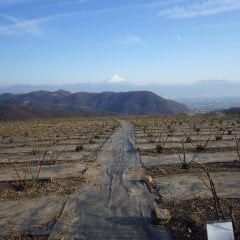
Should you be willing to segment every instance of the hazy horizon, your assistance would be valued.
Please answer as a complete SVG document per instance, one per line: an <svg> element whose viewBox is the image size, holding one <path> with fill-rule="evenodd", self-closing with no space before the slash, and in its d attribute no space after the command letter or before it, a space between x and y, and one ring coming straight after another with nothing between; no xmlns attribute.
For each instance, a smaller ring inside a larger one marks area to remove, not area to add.
<svg viewBox="0 0 240 240"><path fill-rule="evenodd" d="M194 83L202 80L221 79L232 81L239 81L240 71L238 64L240 60L240 29L240 2L236 0L199 0L195 1L179 0L160 1L134 0L130 3L126 0L117 1L103 0L73 0L63 1L47 0L2 0L0 4L0 86L8 86L17 84L46 85L58 85L82 83L98 83L111 79L118 81L124 80L134 84L158 84L165 85Z"/></svg>
<svg viewBox="0 0 240 240"><path fill-rule="evenodd" d="M211 79L207 80L201 80L193 82L172 83L153 83L149 82L143 83L136 83L129 81L124 80L123 82L118 82L125 84L123 83L129 84L135 86L142 86L142 87L151 85L168 86L188 86L196 84L204 83L205 82L219 84L217 83L223 82L236 84L240 84L240 81L236 80L236 81L227 80L223 79ZM16 86L50 86L57 86L62 87L66 86L87 84L92 85L99 85L104 84L115 85L115 83L113 83L109 82L109 79L106 80L93 82L88 82L84 81L80 82L64 83L39 83L20 83L12 84L0 85L0 88L6 88ZM118 85L117 81L116 83L116 87ZM61 89L64 90L66 89Z"/></svg>

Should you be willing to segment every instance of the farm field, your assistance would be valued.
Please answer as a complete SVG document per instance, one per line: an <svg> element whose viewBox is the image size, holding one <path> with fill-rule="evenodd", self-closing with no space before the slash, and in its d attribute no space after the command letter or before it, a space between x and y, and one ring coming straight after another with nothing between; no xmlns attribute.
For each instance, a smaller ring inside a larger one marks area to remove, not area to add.
<svg viewBox="0 0 240 240"><path fill-rule="evenodd" d="M240 240L240 44L240 0L42 0L0 0L0 206L0 240Z"/></svg>
<svg viewBox="0 0 240 240"><path fill-rule="evenodd" d="M240 228L240 145L240 119L236 117L218 116L182 116L165 117L105 118L87 118L25 121L0 124L0 239L165 239L206 239L206 221L233 220L237 236ZM152 214L157 208L170 210L170 216L165 223L155 224Z"/></svg>
<svg viewBox="0 0 240 240"><path fill-rule="evenodd" d="M32 121L9 123L2 123L0 129L1 142L0 151L0 239L124 239L142 239L161 238L168 239L168 233L163 226L153 226L151 222L151 211L153 204L153 198L144 184L140 182L143 172L136 149L133 136L134 130L133 125L126 121L112 118L92 119L83 119Z"/></svg>
<svg viewBox="0 0 240 240"><path fill-rule="evenodd" d="M33 235L39 236L40 239L46 239L52 227L55 222L68 198L73 194L78 194L86 183L84 174L89 167L97 158L101 148L119 125L119 122L114 119L73 119L67 120L64 119L60 120L30 121L10 123L1 123L0 128L0 199L1 203L0 210L0 230L1 236L7 239L24 236L31 239Z"/></svg>
<svg viewBox="0 0 240 240"><path fill-rule="evenodd" d="M159 207L170 210L172 216L166 227L177 239L207 239L206 222L222 220L231 220L235 223L236 239L240 238L239 234L240 226L240 157L239 153L240 147L240 119L237 117L229 117L221 115L210 116L204 115L192 116L137 118L131 119L135 126L135 139L140 158L145 170L145 175L150 176L153 180L149 183L149 187Z"/></svg>

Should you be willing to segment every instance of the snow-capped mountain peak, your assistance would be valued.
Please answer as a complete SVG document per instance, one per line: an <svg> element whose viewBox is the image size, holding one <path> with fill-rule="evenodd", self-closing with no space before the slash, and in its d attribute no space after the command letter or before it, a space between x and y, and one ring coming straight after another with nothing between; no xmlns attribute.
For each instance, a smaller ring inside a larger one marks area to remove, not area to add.
<svg viewBox="0 0 240 240"><path fill-rule="evenodd" d="M120 76L116 74L117 75L112 76L108 81L107 79L107 83L111 83L109 84L116 83L121 83L126 82L126 80Z"/></svg>

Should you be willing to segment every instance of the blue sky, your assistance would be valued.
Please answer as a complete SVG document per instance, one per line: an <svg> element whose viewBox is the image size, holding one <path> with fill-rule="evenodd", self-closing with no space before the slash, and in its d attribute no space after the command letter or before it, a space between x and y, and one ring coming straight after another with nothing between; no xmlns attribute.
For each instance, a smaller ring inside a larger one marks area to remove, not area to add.
<svg viewBox="0 0 240 240"><path fill-rule="evenodd" d="M0 86L16 84L60 84L84 82L100 82L117 75L130 82L147 84L152 83L166 84L187 83L210 79L223 79L235 81L240 81L240 0L234 0L136 0L19 0L0 0Z"/></svg>

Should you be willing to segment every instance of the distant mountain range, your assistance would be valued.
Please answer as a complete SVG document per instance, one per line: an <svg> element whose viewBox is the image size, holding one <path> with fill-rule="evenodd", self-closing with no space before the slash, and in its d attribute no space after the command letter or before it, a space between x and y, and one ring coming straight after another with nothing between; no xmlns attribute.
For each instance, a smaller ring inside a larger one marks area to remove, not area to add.
<svg viewBox="0 0 240 240"><path fill-rule="evenodd" d="M81 92L75 93L71 93L64 90L60 90L55 92L43 91L37 91L24 94L11 94L7 93L0 95L0 119L4 120L34 118L72 117L73 116L102 116L118 114L119 115L156 115L163 114L169 115L183 113L188 113L189 109L184 105L174 101L165 99L153 93L145 91L137 91L116 93L112 92L94 93Z"/></svg>
<svg viewBox="0 0 240 240"><path fill-rule="evenodd" d="M5 93L29 93L29 92L42 90L49 91L56 91L62 89L73 93L80 92L93 92L97 93L111 91L117 92L136 91L149 91L163 97L172 99L189 98L204 98L208 97L213 98L218 97L240 97L240 82L236 82L223 80L213 80L201 81L193 84L183 85L160 85L156 84L142 85L132 84L125 81L122 81L120 77L115 76L108 81L106 81L99 83L94 84L86 83L73 84L63 85L40 85L36 86L32 85L17 85L6 87L0 87L0 94Z"/></svg>

